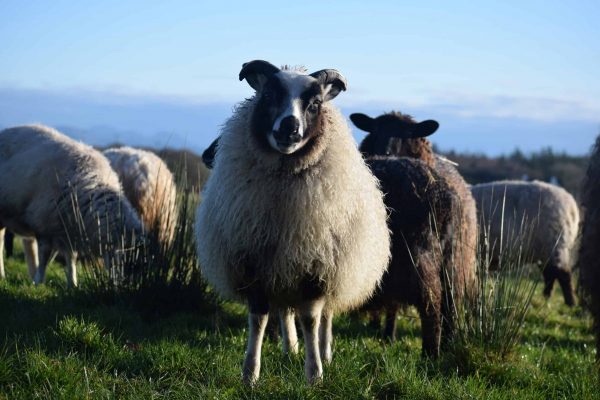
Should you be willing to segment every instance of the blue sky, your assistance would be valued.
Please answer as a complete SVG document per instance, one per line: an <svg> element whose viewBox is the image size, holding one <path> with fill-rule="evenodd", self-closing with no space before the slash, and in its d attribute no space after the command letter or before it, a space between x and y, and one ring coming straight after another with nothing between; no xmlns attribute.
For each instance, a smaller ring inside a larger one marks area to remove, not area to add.
<svg viewBox="0 0 600 400"><path fill-rule="evenodd" d="M170 120L156 121L161 114L167 119L174 116L153 108L152 123L143 121L143 107L182 107L189 122L172 121L172 133L185 136L199 147L207 143L235 102L252 93L249 86L236 80L242 63L259 57L277 64L304 64L311 70L337 67L348 79L350 89L335 100L346 113L365 110L374 114L394 108L414 114L417 119L438 118L442 127L433 139L447 148L496 153L520 147L530 151L546 145L574 153L585 153L600 128L600 1L411 2L379 1L311 2L267 2L129 1L2 1L0 7L0 101L11 106L0 109L0 126L33 121L85 129L103 126L148 136L167 130ZM47 107L32 107L31 97L51 101ZM127 110L137 114L127 118ZM192 117L194 108L199 118Z"/></svg>

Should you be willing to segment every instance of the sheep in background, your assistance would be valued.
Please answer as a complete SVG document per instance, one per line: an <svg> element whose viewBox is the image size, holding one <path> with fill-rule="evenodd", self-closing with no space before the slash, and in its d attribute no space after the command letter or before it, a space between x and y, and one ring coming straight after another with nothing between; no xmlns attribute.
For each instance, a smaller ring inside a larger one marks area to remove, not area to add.
<svg viewBox="0 0 600 400"><path fill-rule="evenodd" d="M36 284L44 283L46 267L56 248L66 259L67 285L77 286L76 259L78 255L102 257L109 268L118 257L122 257L123 245L129 246L135 238L142 238L142 226L135 212L123 193L117 176L104 156L93 148L73 140L53 129L38 124L11 128L0 131L0 236L6 228L29 239L24 241L29 270ZM34 248L35 238L39 246Z"/></svg>
<svg viewBox="0 0 600 400"><path fill-rule="evenodd" d="M365 308L374 312L372 324L380 325L378 310L384 309L386 313L385 336L393 340L395 336L397 310L404 304L416 305L421 316L422 326L423 352L431 356L438 356L441 340L447 341L452 335L455 310L454 303L460 301L467 292L474 289L476 258L477 225L475 204L466 184L460 175L450 163L434 154L430 143L425 137L434 133L440 124L430 119L417 124L410 116L394 112L374 118L361 114L353 114L349 117L357 127L370 133L361 142L360 148L373 172L380 181L385 195L385 203L391 211L389 226L392 233L392 259L382 282L381 288Z"/></svg>
<svg viewBox="0 0 600 400"><path fill-rule="evenodd" d="M174 237L177 220L176 188L173 176L164 161L152 152L128 147L106 149L103 153L119 177L124 193L131 204L138 213L142 222L148 233L156 232L156 235L160 242L167 245L171 243Z"/></svg>
<svg viewBox="0 0 600 400"><path fill-rule="evenodd" d="M198 208L196 228L198 252L204 277L225 297L248 302L249 308L249 337L242 378L250 384L259 377L261 346L270 308L281 310L284 322L294 322L289 308L298 313L305 339L305 373L309 382L316 382L322 375L322 362L331 359L331 325L333 313L357 307L370 297L381 277L389 260L389 234L386 223L386 211L378 185L356 149L349 127L340 113L329 101L346 88L346 81L336 70L322 70L309 75L297 70L280 69L265 61L254 61L244 64L239 77L246 80L257 94L239 104L221 132L212 174L203 190L203 201ZM284 343L291 345L291 339L284 329Z"/></svg>
<svg viewBox="0 0 600 400"><path fill-rule="evenodd" d="M586 306L590 308L594 321L594 326L597 342L597 358L600 359L600 187L598 183L600 179L600 135L594 145L585 177L582 183L581 203L583 212L579 252L576 267L579 271L579 285L583 291Z"/></svg>
<svg viewBox="0 0 600 400"><path fill-rule="evenodd" d="M476 200L482 226L481 233L483 242L488 237L491 260L497 265L501 240L504 247L510 248L512 242L527 246L524 252L527 259L541 264L545 281L544 296L550 297L555 280L559 281L563 294L565 303L570 306L574 305L574 298L571 280L571 266L574 248L578 232L579 212L575 199L565 190L557 186L539 181L528 182L507 180L474 185L470 188ZM521 229L521 224L526 224L527 229Z"/></svg>

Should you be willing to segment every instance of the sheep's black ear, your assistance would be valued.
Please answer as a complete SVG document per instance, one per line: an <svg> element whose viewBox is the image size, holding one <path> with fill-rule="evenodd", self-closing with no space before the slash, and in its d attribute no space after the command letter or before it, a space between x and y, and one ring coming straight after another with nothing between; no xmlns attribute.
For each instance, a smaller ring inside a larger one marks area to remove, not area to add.
<svg viewBox="0 0 600 400"><path fill-rule="evenodd" d="M347 82L344 76L335 69L325 69L309 74L316 79L323 87L325 92L324 95L324 101L328 101L334 98L342 91L347 90Z"/></svg>
<svg viewBox="0 0 600 400"><path fill-rule="evenodd" d="M356 127L364 131L371 132L373 131L374 125L374 119L364 114L360 113L354 113L350 115L351 122L352 121Z"/></svg>
<svg viewBox="0 0 600 400"><path fill-rule="evenodd" d="M413 137L425 137L430 135L434 133L439 127L439 123L434 120L426 120L416 124L416 128L413 133Z"/></svg>
<svg viewBox="0 0 600 400"><path fill-rule="evenodd" d="M214 140L211 144L202 154L202 160L207 167L207 168L212 169L212 168L214 164L214 160L216 153L219 140L219 136L218 138Z"/></svg>
<svg viewBox="0 0 600 400"><path fill-rule="evenodd" d="M239 74L239 79L240 81L245 79L251 87L257 91L259 91L270 76L280 71L280 69L267 61L259 60L254 60L244 64Z"/></svg>

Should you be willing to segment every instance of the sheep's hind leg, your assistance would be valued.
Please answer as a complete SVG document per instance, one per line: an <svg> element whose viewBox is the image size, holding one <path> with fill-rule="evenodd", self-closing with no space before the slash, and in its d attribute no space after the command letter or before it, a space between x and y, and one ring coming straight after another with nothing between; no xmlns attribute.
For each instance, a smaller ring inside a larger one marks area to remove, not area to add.
<svg viewBox="0 0 600 400"><path fill-rule="evenodd" d="M378 310L372 310L368 312L369 317L369 321L368 326L369 328L378 332L380 330L381 326L381 318L380 311Z"/></svg>
<svg viewBox="0 0 600 400"><path fill-rule="evenodd" d="M14 250L14 233L10 231L7 230L6 232L5 230L4 243L6 253L6 257L9 258L13 256Z"/></svg>
<svg viewBox="0 0 600 400"><path fill-rule="evenodd" d="M397 317L398 307L395 305L391 305L386 308L386 313L384 333L384 337L388 339L390 342L394 342L396 338Z"/></svg>
<svg viewBox="0 0 600 400"><path fill-rule="evenodd" d="M37 285L41 284L45 282L45 277L47 265L51 261L53 253L52 242L47 240L38 238L37 243L38 241L39 259L39 264L35 274L34 280L34 284Z"/></svg>
<svg viewBox="0 0 600 400"><path fill-rule="evenodd" d="M284 354L298 354L298 340L296 327L295 322L295 315L293 310L289 308L279 309L279 317L281 326L282 338L282 348Z"/></svg>
<svg viewBox="0 0 600 400"><path fill-rule="evenodd" d="M552 292L555 280L556 280L558 271L556 267L552 264L548 264L543 270L543 275L545 283L545 287L544 288L543 293L546 298L549 298Z"/></svg>
<svg viewBox="0 0 600 400"><path fill-rule="evenodd" d="M243 366L243 371L242 375L244 383L251 385L255 384L259 377L261 364L261 354L262 344L268 320L269 305L265 296L257 291L248 295L249 311L249 334L247 348Z"/></svg>
<svg viewBox="0 0 600 400"><path fill-rule="evenodd" d="M332 325L333 315L329 312L323 312L321 319L319 330L319 338L320 352L321 358L323 363L328 364L332 361L332 342L333 338L332 329Z"/></svg>
<svg viewBox="0 0 600 400"><path fill-rule="evenodd" d="M71 288L78 286L77 273L76 263L77 259L77 253L73 252L63 252L63 256L66 262L66 273L67 287Z"/></svg>
<svg viewBox="0 0 600 400"><path fill-rule="evenodd" d="M5 279L4 257L4 252L3 254L4 248L4 247L5 228L0 227L0 279Z"/></svg>
<svg viewBox="0 0 600 400"><path fill-rule="evenodd" d="M436 359L439 355L441 336L441 314L439 311L439 306L429 303L431 304L426 304L419 307L422 329L422 347L423 355L428 356Z"/></svg>
<svg viewBox="0 0 600 400"><path fill-rule="evenodd" d="M319 327L321 320L321 316L324 304L324 300L317 300L306 303L298 309L305 342L305 372L308 383L313 384L319 382L322 377L323 371L319 347Z"/></svg>
<svg viewBox="0 0 600 400"><path fill-rule="evenodd" d="M23 248L26 261L28 266L28 270L30 278L33 281L35 277L39 263L38 248L37 242L35 238L24 237L22 240Z"/></svg>
<svg viewBox="0 0 600 400"><path fill-rule="evenodd" d="M558 276L557 278L562 290L564 299L566 305L571 307L575 304L572 283L572 275L570 271L558 270Z"/></svg>

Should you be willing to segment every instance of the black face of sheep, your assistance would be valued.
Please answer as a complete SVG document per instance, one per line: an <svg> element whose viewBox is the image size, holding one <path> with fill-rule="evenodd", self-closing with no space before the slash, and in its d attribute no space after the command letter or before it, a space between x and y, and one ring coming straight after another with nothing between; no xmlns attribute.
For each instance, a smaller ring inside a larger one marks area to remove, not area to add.
<svg viewBox="0 0 600 400"><path fill-rule="evenodd" d="M393 153L390 148L390 139L394 138L401 139L409 139L426 137L434 133L439 128L439 122L432 120L428 120L418 123L407 117L402 115L392 113L388 114L384 114L376 118L372 118L362 113L355 113L349 116L356 127L369 133L362 142L360 150L363 154L371 156L376 155L388 155ZM398 147L401 144L397 143Z"/></svg>
<svg viewBox="0 0 600 400"><path fill-rule="evenodd" d="M321 123L321 105L334 98L342 91L346 90L346 80L340 73L332 69L321 70L308 75L302 74L292 70L282 70L265 61L255 60L244 64L239 76L240 80L246 79L250 86L256 90L258 98L257 104L252 116L251 129L263 149L267 151L274 151L288 155L298 152L313 140L319 131L319 127Z"/></svg>

